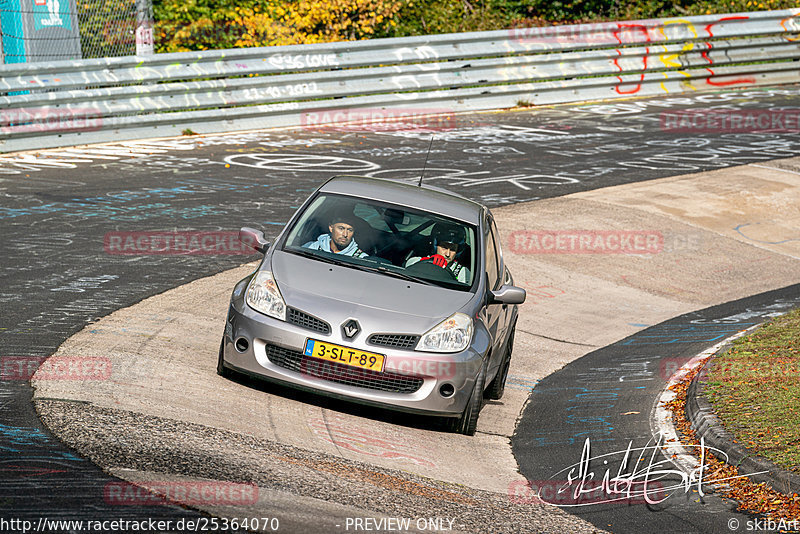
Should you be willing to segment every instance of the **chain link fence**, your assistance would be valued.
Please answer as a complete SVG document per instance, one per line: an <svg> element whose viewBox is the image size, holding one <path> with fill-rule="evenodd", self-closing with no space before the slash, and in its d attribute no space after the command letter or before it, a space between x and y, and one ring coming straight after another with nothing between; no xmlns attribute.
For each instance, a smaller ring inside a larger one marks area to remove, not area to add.
<svg viewBox="0 0 800 534"><path fill-rule="evenodd" d="M153 17L151 0L0 0L0 63L14 63L99 58L153 53L152 39Z"/></svg>
<svg viewBox="0 0 800 534"><path fill-rule="evenodd" d="M81 49L83 58L95 58L134 55L136 50L137 5L135 0L76 0L80 33Z"/></svg>

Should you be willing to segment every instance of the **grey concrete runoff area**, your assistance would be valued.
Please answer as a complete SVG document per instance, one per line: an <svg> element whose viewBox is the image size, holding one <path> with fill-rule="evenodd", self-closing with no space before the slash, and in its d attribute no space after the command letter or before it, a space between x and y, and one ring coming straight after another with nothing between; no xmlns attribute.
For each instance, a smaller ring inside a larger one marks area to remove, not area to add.
<svg viewBox="0 0 800 534"><path fill-rule="evenodd" d="M372 519L415 518L411 528L429 532L431 523L416 523L417 518L439 518L456 532L595 532L599 528L560 509L544 504L516 502L512 490L524 481L509 445L517 422L535 382L588 353L678 315L800 282L800 158L795 157L615 186L493 209L505 244L504 255L518 283L528 290L528 301L522 306L506 396L483 407L475 437L450 434L406 416L389 415L266 385L222 379L214 370L231 287L255 268L252 263L180 286L108 315L66 340L51 358L106 358L111 368L107 380L64 381L33 377L34 403L43 421L59 439L116 477L156 491L166 483L222 481L252 488L248 502L188 504L219 517L278 517L284 532L301 532L312 520L320 532L346 532L353 517ZM630 236L631 249L619 254L606 237L643 234L641 242ZM543 236L548 232L562 238L548 243ZM659 235L656 245L646 238Z"/></svg>

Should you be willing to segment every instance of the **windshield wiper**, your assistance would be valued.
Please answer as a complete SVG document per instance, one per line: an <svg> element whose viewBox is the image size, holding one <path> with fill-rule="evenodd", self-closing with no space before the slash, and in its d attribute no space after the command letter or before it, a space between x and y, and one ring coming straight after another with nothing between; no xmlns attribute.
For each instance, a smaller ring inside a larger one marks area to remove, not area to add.
<svg viewBox="0 0 800 534"><path fill-rule="evenodd" d="M410 275L389 269L387 267L381 266L372 267L366 266L362 266L367 269L373 271L377 271L394 277L427 285L438 285L430 281L414 277Z"/></svg>
<svg viewBox="0 0 800 534"><path fill-rule="evenodd" d="M326 255L320 254L315 253L308 249L298 248L286 248L285 250L288 252L310 258L333 264L340 265L351 265L348 263L342 262L332 257Z"/></svg>
<svg viewBox="0 0 800 534"><path fill-rule="evenodd" d="M425 285L438 286L435 282L414 277L410 275L392 270L380 265L376 266L372 266L342 261L328 255L319 254L315 253L310 250L301 248L287 248L286 251L306 257L323 261L329 263L349 267L368 272L377 272L405 280L420 283Z"/></svg>

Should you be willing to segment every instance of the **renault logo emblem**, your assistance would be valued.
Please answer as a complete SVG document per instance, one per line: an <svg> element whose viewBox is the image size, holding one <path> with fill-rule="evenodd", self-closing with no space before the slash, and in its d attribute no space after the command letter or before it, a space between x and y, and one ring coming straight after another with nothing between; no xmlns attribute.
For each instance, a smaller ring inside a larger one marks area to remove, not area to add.
<svg viewBox="0 0 800 534"><path fill-rule="evenodd" d="M360 331L360 327L358 323L355 319L351 319L341 325L343 335L346 339L351 340L357 336Z"/></svg>

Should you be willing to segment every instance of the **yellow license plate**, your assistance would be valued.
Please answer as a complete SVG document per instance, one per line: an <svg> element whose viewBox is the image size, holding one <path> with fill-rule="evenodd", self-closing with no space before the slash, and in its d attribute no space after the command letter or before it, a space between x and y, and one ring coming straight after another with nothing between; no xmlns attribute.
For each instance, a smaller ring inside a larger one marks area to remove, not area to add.
<svg viewBox="0 0 800 534"><path fill-rule="evenodd" d="M378 372L382 372L384 368L385 356L380 354L373 353L316 340L308 339L305 344L304 355L342 364Z"/></svg>

